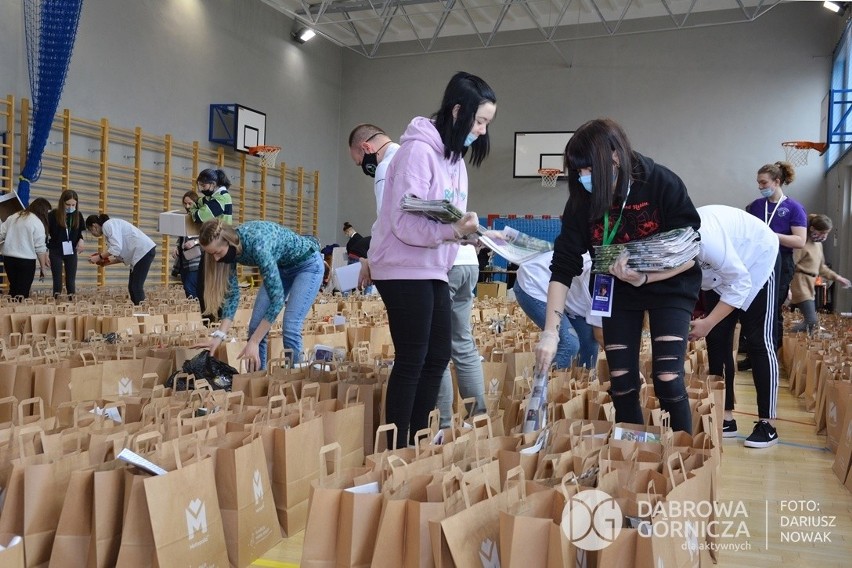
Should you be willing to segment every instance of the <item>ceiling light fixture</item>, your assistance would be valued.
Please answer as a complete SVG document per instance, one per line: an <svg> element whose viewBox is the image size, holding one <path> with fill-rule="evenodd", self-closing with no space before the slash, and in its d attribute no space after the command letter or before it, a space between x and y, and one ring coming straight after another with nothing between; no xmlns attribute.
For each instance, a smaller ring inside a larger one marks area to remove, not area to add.
<svg viewBox="0 0 852 568"><path fill-rule="evenodd" d="M835 13L840 13L842 8L841 4L837 2L827 0L823 2L823 7Z"/></svg>
<svg viewBox="0 0 852 568"><path fill-rule="evenodd" d="M316 33L313 29L306 27L302 26L295 31L291 34L293 39L297 42L301 44L305 43L314 37Z"/></svg>

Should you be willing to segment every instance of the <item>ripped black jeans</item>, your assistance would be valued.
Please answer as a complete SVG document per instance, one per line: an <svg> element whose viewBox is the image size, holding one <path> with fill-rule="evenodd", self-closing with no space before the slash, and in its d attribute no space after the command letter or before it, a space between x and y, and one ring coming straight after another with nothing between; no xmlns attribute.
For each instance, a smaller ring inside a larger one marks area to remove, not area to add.
<svg viewBox="0 0 852 568"><path fill-rule="evenodd" d="M684 363L691 312L684 309L674 308L648 309L652 352L652 375L654 390L662 409L670 412L672 429L691 433L692 423L688 397L684 382ZM645 312L640 310L620 310L613 312L612 317L603 318L603 332L606 356L611 380L610 393L616 413L616 421L639 424L644 422L639 398L640 380L639 358Z"/></svg>

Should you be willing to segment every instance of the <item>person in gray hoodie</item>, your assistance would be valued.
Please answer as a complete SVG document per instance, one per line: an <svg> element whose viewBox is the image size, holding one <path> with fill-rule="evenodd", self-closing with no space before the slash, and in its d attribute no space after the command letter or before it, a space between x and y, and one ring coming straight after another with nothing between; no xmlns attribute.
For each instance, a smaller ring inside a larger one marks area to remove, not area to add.
<svg viewBox="0 0 852 568"><path fill-rule="evenodd" d="M478 167L489 152L488 126L496 114L496 95L481 78L461 71L453 76L445 90L440 109L430 118L414 117L400 140L400 147L388 169L379 217L374 225L370 253L371 276L386 306L395 353L394 365L389 379L386 403L387 422L395 424L398 431L397 447L403 447L413 442L414 433L428 425L428 414L435 407L443 374L451 355L451 302L447 275L454 262L460 241L478 229L477 213L469 212L453 224L441 224L429 218L401 210L401 200L405 195L427 200L446 199L461 211L467 210L468 180L464 158L470 150L470 163Z"/></svg>

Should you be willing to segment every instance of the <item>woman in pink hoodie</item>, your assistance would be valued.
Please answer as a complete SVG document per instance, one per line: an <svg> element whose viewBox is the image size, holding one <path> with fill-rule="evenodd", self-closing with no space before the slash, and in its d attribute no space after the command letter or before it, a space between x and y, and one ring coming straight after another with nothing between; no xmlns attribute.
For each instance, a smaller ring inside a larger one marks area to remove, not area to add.
<svg viewBox="0 0 852 568"><path fill-rule="evenodd" d="M471 74L460 72L453 76L446 88L440 109L431 118L414 117L400 140L400 147L388 168L380 215L374 227L370 252L371 276L386 306L395 352L394 366L389 379L386 406L387 422L397 425L399 447L412 443L415 432L427 426L429 412L435 407L443 373L451 356L451 303L447 275L454 262L459 242L478 229L478 216L470 211L454 224L442 224L423 216L403 211L400 204L405 195L427 200L447 200L462 212L467 209L468 181L464 158L469 150L471 164L478 167L489 152L488 126L496 113L496 96L486 82Z"/></svg>

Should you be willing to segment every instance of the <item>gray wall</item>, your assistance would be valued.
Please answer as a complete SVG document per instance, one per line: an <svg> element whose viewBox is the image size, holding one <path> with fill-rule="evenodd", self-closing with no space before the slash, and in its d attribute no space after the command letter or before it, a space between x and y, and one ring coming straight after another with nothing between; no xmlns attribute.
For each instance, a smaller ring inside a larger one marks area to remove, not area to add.
<svg viewBox="0 0 852 568"><path fill-rule="evenodd" d="M469 208L481 214L496 213L561 214L567 194L563 183L556 191L542 188L539 181L512 178L514 131L573 130L589 119L606 115L622 123L637 150L670 167L684 179L696 204L723 203L738 207L759 196L755 179L758 167L785 157L780 143L785 140L819 140L820 104L827 90L832 52L837 35L837 17L813 2L779 6L753 23L590 40L559 44L571 67L548 45L382 59L373 62L348 51L344 54L343 83L349 87L341 116L343 131L360 121L376 122L398 137L412 116L432 113L439 105L445 83L456 70L470 71L486 79L498 95L497 115L490 129L493 151L478 171L470 167L471 188ZM345 216L358 226L370 226L374 213L369 198L370 182L342 155L341 200L351 193L365 197ZM814 158L810 165L800 168L789 193L811 209L823 206L823 166Z"/></svg>

